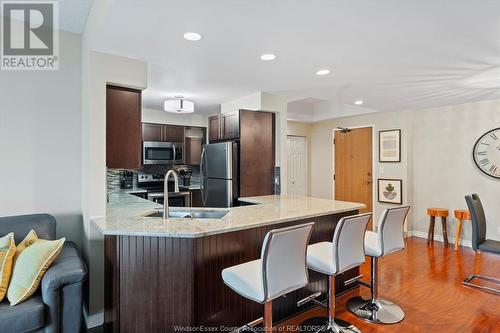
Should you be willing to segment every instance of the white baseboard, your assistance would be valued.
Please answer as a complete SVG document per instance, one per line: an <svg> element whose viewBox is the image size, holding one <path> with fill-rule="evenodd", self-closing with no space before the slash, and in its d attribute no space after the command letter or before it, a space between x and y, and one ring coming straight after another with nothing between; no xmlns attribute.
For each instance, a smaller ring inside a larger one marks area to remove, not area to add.
<svg viewBox="0 0 500 333"><path fill-rule="evenodd" d="M87 311L86 306L84 306L83 309L83 314L87 329L94 328L92 327L102 326L104 323L104 312L97 313L95 314L89 315Z"/></svg>
<svg viewBox="0 0 500 333"><path fill-rule="evenodd" d="M427 234L426 232L416 231L408 231L407 233L408 237L412 237L413 236L415 237L427 239ZM471 242L472 241L468 240L459 239L459 245L471 248L472 246ZM439 234L435 234L434 236L434 240L436 241L443 242L443 236ZM454 238L449 237L448 240L449 243L454 244Z"/></svg>

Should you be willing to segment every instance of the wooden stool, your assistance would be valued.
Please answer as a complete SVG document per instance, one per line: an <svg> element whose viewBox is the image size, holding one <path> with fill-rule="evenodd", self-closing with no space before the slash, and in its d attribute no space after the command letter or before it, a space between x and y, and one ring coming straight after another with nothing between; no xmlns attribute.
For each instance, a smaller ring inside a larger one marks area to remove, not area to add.
<svg viewBox="0 0 500 333"><path fill-rule="evenodd" d="M441 217L442 226L443 234L443 241L445 246L449 245L448 244L447 231L447 227L446 223L449 213L448 209L442 208L428 208L427 213L430 217L430 220L428 232L428 243L433 242L434 238L434 233L435 221L436 217Z"/></svg>
<svg viewBox="0 0 500 333"><path fill-rule="evenodd" d="M454 211L454 215L455 217L458 221L455 235L454 250L457 251L458 249L458 243L461 231L462 225L462 221L465 220L470 220L470 214L468 210L463 210L455 209Z"/></svg>

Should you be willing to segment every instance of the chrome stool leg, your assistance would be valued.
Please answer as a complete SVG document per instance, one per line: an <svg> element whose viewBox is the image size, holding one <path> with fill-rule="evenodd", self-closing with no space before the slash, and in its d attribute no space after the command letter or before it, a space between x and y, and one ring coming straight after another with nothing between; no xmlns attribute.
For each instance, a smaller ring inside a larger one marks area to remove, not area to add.
<svg viewBox="0 0 500 333"><path fill-rule="evenodd" d="M499 295L500 295L500 288L488 287L479 285L472 282L473 279L477 279L489 282L489 283L500 286L500 279L495 278L487 276L472 274L471 273L462 283L462 284L468 286L476 288L493 293Z"/></svg>
<svg viewBox="0 0 500 333"><path fill-rule="evenodd" d="M394 324L403 320L405 316L404 311L397 305L389 301L378 298L378 257L371 257L371 300L366 300L359 296L350 299L347 303L347 309L359 318L372 323L387 324Z"/></svg>
<svg viewBox="0 0 500 333"><path fill-rule="evenodd" d="M300 326L300 332L312 332L321 333L325 332L344 333L359 333L361 332L357 327L350 323L341 319L335 318L335 282L334 284L335 276L328 276L328 297L326 306L327 310L328 316L327 318L323 317L317 317L309 319L303 322ZM314 331L310 328L316 328ZM321 305L325 306L324 304Z"/></svg>

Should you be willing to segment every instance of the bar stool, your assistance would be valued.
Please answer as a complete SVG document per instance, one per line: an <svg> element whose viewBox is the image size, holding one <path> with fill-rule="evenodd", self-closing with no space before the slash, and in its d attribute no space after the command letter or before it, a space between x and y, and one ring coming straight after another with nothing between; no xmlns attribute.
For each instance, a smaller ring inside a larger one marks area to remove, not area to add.
<svg viewBox="0 0 500 333"><path fill-rule="evenodd" d="M410 208L410 206L385 209L382 215L378 227L378 232L367 231L365 237L365 249L366 255L371 257L371 279L370 283L371 297L368 301L359 296L352 298L347 302L347 307L353 314L362 319L373 323L392 324L399 322L404 319L405 314L399 306L389 301L378 298L378 259L394 252L403 250L405 246L403 231L403 225Z"/></svg>
<svg viewBox="0 0 500 333"><path fill-rule="evenodd" d="M318 331L325 332L361 332L358 328L349 323L339 319L335 319L335 276L355 267L360 265L365 262L364 237L368 223L371 217L371 213L346 217L344 217L339 221L335 229L332 242L321 242L308 246L307 255L307 265L309 269L328 275L328 298L326 306L328 310L328 318L324 321L319 318L312 318L306 321L301 324L301 331L306 331L306 327L318 326L317 322L325 322L324 327Z"/></svg>
<svg viewBox="0 0 500 333"><path fill-rule="evenodd" d="M264 326L266 332L270 332L272 328L272 300L308 285L308 277L306 263L306 250L314 223L308 223L269 231L263 242L260 259L226 268L221 272L224 283L234 291L244 297L264 305Z"/></svg>
<svg viewBox="0 0 500 333"><path fill-rule="evenodd" d="M458 252L458 247L459 239L462 227L462 224L463 220L471 220L471 218L470 214L468 210L463 210L455 209L454 211L454 215L457 220L458 220L457 224L456 233L455 231L454 250Z"/></svg>
<svg viewBox="0 0 500 333"><path fill-rule="evenodd" d="M430 217L430 220L428 232L428 243L429 243L433 242L434 238L434 230L436 217L441 217L443 236L443 242L446 247L448 244L447 229L447 225L446 223L449 213L448 209L444 208L428 208L427 213Z"/></svg>

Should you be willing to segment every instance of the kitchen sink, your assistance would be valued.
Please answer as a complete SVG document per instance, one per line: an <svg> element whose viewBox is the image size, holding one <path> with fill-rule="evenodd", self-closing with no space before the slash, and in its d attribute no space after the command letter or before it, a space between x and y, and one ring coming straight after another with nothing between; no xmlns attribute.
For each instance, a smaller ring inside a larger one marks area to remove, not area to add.
<svg viewBox="0 0 500 333"><path fill-rule="evenodd" d="M222 219L230 210L200 210L196 209L188 210L174 210L169 210L169 218L179 218L202 219ZM154 212L144 216L145 217L155 217L153 218L163 217L163 210L158 210Z"/></svg>
<svg viewBox="0 0 500 333"><path fill-rule="evenodd" d="M194 219L197 218L204 219L222 219L229 211L223 210L225 211L191 211L188 216Z"/></svg>
<svg viewBox="0 0 500 333"><path fill-rule="evenodd" d="M186 218L190 216L189 214L190 213L185 211L183 212L174 212L170 211L169 216L171 218ZM150 217L154 218L163 217L163 211L156 211L154 212L144 216L145 217Z"/></svg>

